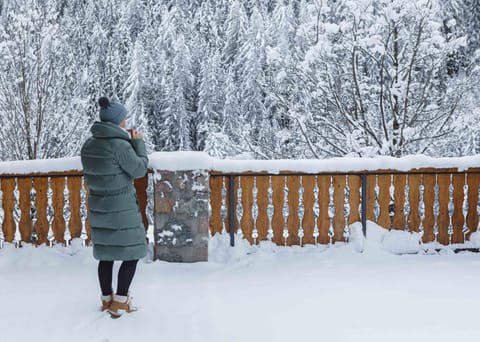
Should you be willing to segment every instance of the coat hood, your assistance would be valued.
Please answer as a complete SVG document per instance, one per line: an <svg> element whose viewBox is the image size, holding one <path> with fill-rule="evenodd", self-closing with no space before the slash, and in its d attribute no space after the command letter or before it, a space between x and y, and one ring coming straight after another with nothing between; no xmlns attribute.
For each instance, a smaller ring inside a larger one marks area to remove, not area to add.
<svg viewBox="0 0 480 342"><path fill-rule="evenodd" d="M95 122L91 128L91 133L94 138L119 138L127 140L130 140L130 136L128 132L119 126L115 124L108 122Z"/></svg>

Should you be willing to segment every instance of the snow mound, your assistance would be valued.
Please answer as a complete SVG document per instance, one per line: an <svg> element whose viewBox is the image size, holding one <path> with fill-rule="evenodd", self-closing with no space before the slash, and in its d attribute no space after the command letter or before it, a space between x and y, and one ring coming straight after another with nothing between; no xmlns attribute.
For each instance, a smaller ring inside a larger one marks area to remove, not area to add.
<svg viewBox="0 0 480 342"><path fill-rule="evenodd" d="M469 240L472 245L476 248L480 247L480 231L478 231L471 234Z"/></svg>
<svg viewBox="0 0 480 342"><path fill-rule="evenodd" d="M361 253L364 251L365 247L365 238L363 234L363 230L362 225L360 222L355 222L349 226L350 233L349 242L353 248L356 252Z"/></svg>
<svg viewBox="0 0 480 342"><path fill-rule="evenodd" d="M251 253L253 248L246 239L241 238L237 233L235 236L235 247L230 246L230 236L228 233L220 234L217 233L209 239L208 248L208 261L216 263L225 263L237 262L243 259L247 255Z"/></svg>
<svg viewBox="0 0 480 342"><path fill-rule="evenodd" d="M366 238L363 234L363 230L362 226L360 222L353 223L350 227L350 242L353 246L354 250L358 252L371 255L372 254L384 254L382 247L382 242L387 231L383 228L375 223L367 220L367 225Z"/></svg>
<svg viewBox="0 0 480 342"><path fill-rule="evenodd" d="M384 256L390 254L400 255L401 254L417 254L420 250L420 242L421 236L417 233L413 233L397 230L388 230L371 221L367 221L367 238L364 237L361 223L357 222L350 225L350 237L347 249L343 243L337 243L332 246L326 245L321 245L289 246L291 247L278 246L274 243L270 241L262 241L257 245L252 245L240 234L235 234L235 247L230 247L230 237L228 233L216 234L209 239L208 254L208 258L209 262L224 264L244 262L254 255L257 257L270 257L274 255L291 255L315 253L321 253L328 250L338 256L340 254L348 254L348 250L370 256ZM472 235L472 239L478 236L478 243L480 246L480 235ZM338 248L329 248L334 246Z"/></svg>
<svg viewBox="0 0 480 342"><path fill-rule="evenodd" d="M222 264L237 263L249 263L255 261L267 259L274 260L279 257L284 258L288 258L294 256L309 254L314 255L320 254L329 249L328 245L305 245L302 247L298 245L290 246L286 247L277 245L271 241L260 241L257 245L253 245L240 234L235 234L235 243L234 247L230 247L230 235L227 233L217 234L209 238L208 255L208 261L214 263ZM332 248L332 252L335 249L334 253L339 253L343 246L342 244L339 248Z"/></svg>
<svg viewBox="0 0 480 342"><path fill-rule="evenodd" d="M417 254L420 250L420 245L421 237L419 233L413 232L407 232L399 230L391 230L385 234L382 243L382 248L387 251L393 254Z"/></svg>
<svg viewBox="0 0 480 342"><path fill-rule="evenodd" d="M364 255L381 257L386 255L415 254L420 251L420 235L417 233L413 233L397 230L393 230L389 231L373 222L367 220L367 238L364 237L361 223L359 222L350 225L350 238L348 244L340 243L336 243L333 245L306 245L302 247L298 246L279 246L270 241L262 241L256 245L252 245L240 234L235 234L235 247L230 247L230 237L229 233L217 234L209 238L208 255L209 262L221 264L238 263L243 263L251 261L253 256L257 259L262 258L273 258L281 256L291 256L303 254L314 254L323 253L327 251L329 255L338 257L350 255L349 251L353 251Z"/></svg>
<svg viewBox="0 0 480 342"><path fill-rule="evenodd" d="M367 221L367 227L366 238L364 237L361 222L356 222L350 226L350 242L355 251L367 254L381 254L385 253L396 254L412 254L420 252L420 234L397 230L388 230L371 221Z"/></svg>

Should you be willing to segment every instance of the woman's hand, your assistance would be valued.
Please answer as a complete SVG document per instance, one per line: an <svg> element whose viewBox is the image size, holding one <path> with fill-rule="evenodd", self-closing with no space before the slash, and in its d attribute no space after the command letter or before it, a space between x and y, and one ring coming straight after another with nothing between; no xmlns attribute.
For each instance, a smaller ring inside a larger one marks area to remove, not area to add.
<svg viewBox="0 0 480 342"><path fill-rule="evenodd" d="M141 131L133 130L135 129L130 129L129 131L131 135L131 138L134 139L143 139L143 133Z"/></svg>

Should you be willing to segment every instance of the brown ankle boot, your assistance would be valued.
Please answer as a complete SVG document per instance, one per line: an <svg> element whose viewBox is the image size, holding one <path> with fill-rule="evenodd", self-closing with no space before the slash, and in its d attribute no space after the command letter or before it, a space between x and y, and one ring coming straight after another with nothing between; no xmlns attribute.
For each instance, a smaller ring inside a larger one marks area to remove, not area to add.
<svg viewBox="0 0 480 342"><path fill-rule="evenodd" d="M111 295L103 296L102 294L101 299L102 304L101 311L103 311L107 310L110 306L112 302L113 296Z"/></svg>
<svg viewBox="0 0 480 342"><path fill-rule="evenodd" d="M112 318L117 318L121 316L124 312L129 313L130 313L137 310L132 304L132 299L133 299L130 295L126 296L121 296L114 294L113 299L108 309L109 313L111 314Z"/></svg>

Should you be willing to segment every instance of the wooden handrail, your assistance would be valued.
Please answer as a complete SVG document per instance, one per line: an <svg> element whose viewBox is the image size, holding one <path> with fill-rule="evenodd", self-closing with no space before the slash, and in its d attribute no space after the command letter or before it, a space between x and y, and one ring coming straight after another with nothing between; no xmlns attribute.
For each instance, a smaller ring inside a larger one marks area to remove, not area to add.
<svg viewBox="0 0 480 342"><path fill-rule="evenodd" d="M242 232L246 239L253 243L269 239L280 245L302 245L306 243L334 243L349 240L349 224L360 221L362 216L388 229L408 230L421 233L423 242L436 242L446 245L452 243L464 243L477 228L479 220L477 207L479 199L480 168L472 168L462 171L455 168L434 169L425 168L408 171L388 170L378 170L359 172L323 172L314 174L286 171L277 173L261 172L221 172L215 171L210 173L211 207L210 231L212 235L224 231ZM229 225L231 214L235 218ZM230 184L232 178L234 186L232 190ZM234 203L230 203L230 196Z"/></svg>
<svg viewBox="0 0 480 342"><path fill-rule="evenodd" d="M299 245L315 243L325 244L346 241L349 237L349 225L364 218L373 221L388 229L408 230L422 233L423 243L436 241L442 244L461 243L468 239L471 233L476 231L479 221L477 207L479 203L480 168L471 168L463 171L453 168L422 168L409 171L389 170L378 170L359 172L323 172L314 174L302 172L285 171L279 173L257 172L210 172L210 231L212 235L224 231L241 232L252 244L264 240L271 240L280 245ZM38 244L50 241L64 243L66 228L72 237L85 236L88 242L90 235L88 219L86 215L88 189L83 180L83 172L75 171L5 175L0 175L1 206L4 220L0 222L4 240L8 242L14 241L16 235L21 241L29 242L33 236ZM144 226L148 228L147 209L148 176L135 181Z"/></svg>
<svg viewBox="0 0 480 342"><path fill-rule="evenodd" d="M82 237L87 244L90 240L90 226L87 213L88 203L88 188L83 178L83 172L78 170L71 171L22 174L0 174L0 182L1 202L0 207L3 211L3 220L0 220L0 234L6 242L28 243L33 241L37 244L48 243L67 243L70 238ZM146 176L134 181L144 226L148 231L147 204L147 191L149 176L153 171L149 169Z"/></svg>

